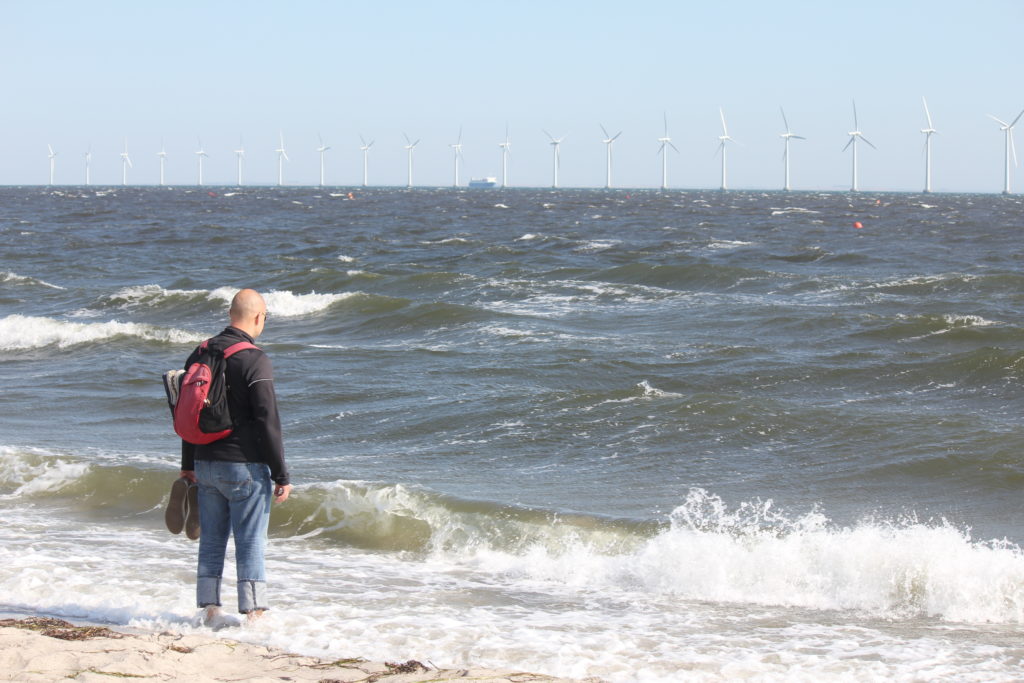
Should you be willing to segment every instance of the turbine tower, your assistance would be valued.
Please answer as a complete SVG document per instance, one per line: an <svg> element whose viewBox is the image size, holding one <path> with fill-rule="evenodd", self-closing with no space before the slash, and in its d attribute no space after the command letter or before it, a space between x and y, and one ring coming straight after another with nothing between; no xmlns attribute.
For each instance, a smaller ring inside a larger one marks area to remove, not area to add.
<svg viewBox="0 0 1024 683"><path fill-rule="evenodd" d="M454 157L454 183L453 187L459 187L459 161L462 156L462 145L461 141L462 137L462 128L460 127L459 135L457 143L448 145L453 149Z"/></svg>
<svg viewBox="0 0 1024 683"><path fill-rule="evenodd" d="M203 161L204 157L208 157L208 154L204 151L200 138L198 142L199 149L194 153L197 155L198 163L198 185L203 186Z"/></svg>
<svg viewBox="0 0 1024 683"><path fill-rule="evenodd" d="M506 132L505 141L498 145L502 151L502 188L507 188L507 158L510 152L510 143L508 125L506 125Z"/></svg>
<svg viewBox="0 0 1024 683"><path fill-rule="evenodd" d="M324 144L323 139L318 132L318 137L321 145L317 149L320 156L320 187L324 187L325 183L325 152L331 149L331 147Z"/></svg>
<svg viewBox="0 0 1024 683"><path fill-rule="evenodd" d="M242 182L243 176L242 172L243 168L243 160L245 153L242 140L240 137L240 144L238 149L234 150L237 161L237 186L241 187L243 183Z"/></svg>
<svg viewBox="0 0 1024 683"><path fill-rule="evenodd" d="M157 153L159 160L159 184L164 187L165 184L165 160L167 155L165 148L164 141L161 139L161 151Z"/></svg>
<svg viewBox="0 0 1024 683"><path fill-rule="evenodd" d="M560 164L560 154L559 147L564 138L555 138L545 130L545 133L551 141L550 143L553 148L553 181L552 188L558 188L558 175Z"/></svg>
<svg viewBox="0 0 1024 683"><path fill-rule="evenodd" d="M84 156L85 160L85 185L88 186L91 184L90 179L91 152L91 146L90 146Z"/></svg>
<svg viewBox="0 0 1024 683"><path fill-rule="evenodd" d="M727 190L727 142L735 142L728 133L723 109L720 106L720 115L723 131L723 135L719 136L720 142L717 151L721 153L721 190Z"/></svg>
<svg viewBox="0 0 1024 683"><path fill-rule="evenodd" d="M360 149L363 153L363 179L362 186L367 188L368 182L368 150L375 142L371 140L368 144L365 139L361 134L360 139L363 144Z"/></svg>
<svg viewBox="0 0 1024 683"><path fill-rule="evenodd" d="M931 184L931 136L937 132L934 128L925 97L921 96L926 116L927 124L927 128L920 131L926 135L925 146L925 182L924 193L931 193L932 189Z"/></svg>
<svg viewBox="0 0 1024 683"><path fill-rule="evenodd" d="M416 146L420 141L418 138L416 142L411 142L408 136L404 132L403 134L407 143L406 148L408 156L408 172L407 187L411 188L413 185L413 153Z"/></svg>
<svg viewBox="0 0 1024 683"><path fill-rule="evenodd" d="M780 106L780 109L786 130L786 132L779 135L784 139L784 191L791 191L790 174L790 161L789 152L791 139L805 140L806 138L792 133L783 109Z"/></svg>
<svg viewBox="0 0 1024 683"><path fill-rule="evenodd" d="M605 137L602 141L606 146L606 183L605 188L609 190L612 186L612 145L617 138L621 135L621 131L613 136L610 136L602 124L601 129L605 136Z"/></svg>
<svg viewBox="0 0 1024 683"><path fill-rule="evenodd" d="M843 151L852 146L852 179L851 192L858 192L858 165L857 146L858 140L862 140L874 149L877 149L870 141L865 138L859 128L856 106L854 100L853 104L854 122L854 131L849 132L850 139L843 149Z"/></svg>
<svg viewBox="0 0 1024 683"><path fill-rule="evenodd" d="M283 140L283 132L279 132L279 146L275 151L278 156L278 186L283 186L283 165L284 161L290 161L286 153Z"/></svg>
<svg viewBox="0 0 1024 683"><path fill-rule="evenodd" d="M1001 129L1005 134L1004 149L1005 165L1003 194L1011 194L1011 170L1010 165L1012 156L1014 167L1017 163L1013 138L1013 129L1016 124L1024 113L1023 109L1012 122L1008 124L992 115L988 116L1000 124Z"/></svg>
<svg viewBox="0 0 1024 683"><path fill-rule="evenodd" d="M668 134L667 125L667 113L663 113L664 125L664 132L663 137L657 139L661 144L659 152L662 156L662 178L661 189L666 190L668 185L667 176L667 154L669 146L679 154L679 151L672 142Z"/></svg>
<svg viewBox="0 0 1024 683"><path fill-rule="evenodd" d="M122 185L127 186L127 169L132 167L132 163L129 157L128 150L127 140L125 137L124 146L124 150L120 155L122 162Z"/></svg>
<svg viewBox="0 0 1024 683"><path fill-rule="evenodd" d="M47 144L49 153L48 157L49 159L49 185L54 185L55 160L56 154L50 144Z"/></svg>

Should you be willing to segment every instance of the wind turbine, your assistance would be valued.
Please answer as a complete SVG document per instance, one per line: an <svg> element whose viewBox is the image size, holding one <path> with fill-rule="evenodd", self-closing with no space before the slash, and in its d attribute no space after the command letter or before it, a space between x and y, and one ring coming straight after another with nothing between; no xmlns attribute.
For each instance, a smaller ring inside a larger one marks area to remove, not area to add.
<svg viewBox="0 0 1024 683"><path fill-rule="evenodd" d="M127 169L132 167L132 163L129 157L128 150L127 140L125 137L124 146L124 150L120 155L122 162L122 185L127 185Z"/></svg>
<svg viewBox="0 0 1024 683"><path fill-rule="evenodd" d="M164 141L161 139L161 151L157 153L159 160L159 183L161 186L165 185L165 161L167 154L165 150Z"/></svg>
<svg viewBox="0 0 1024 683"><path fill-rule="evenodd" d="M852 180L851 191L855 192L858 191L858 169L857 144L858 140L862 140L874 149L877 149L870 141L865 138L859 128L856 106L854 100L853 104L854 122L854 131L849 132L850 139L843 149L843 151L852 146Z"/></svg>
<svg viewBox="0 0 1024 683"><path fill-rule="evenodd" d="M407 187L411 188L413 184L413 153L416 146L420 141L418 138L416 142L411 142L408 136L404 132L403 134L407 143L406 148L408 155L408 174Z"/></svg>
<svg viewBox="0 0 1024 683"><path fill-rule="evenodd" d="M926 135L925 146L925 183L924 192L929 193L932 191L931 186L931 136L937 132L934 128L925 97L921 96L927 120L927 128L920 131Z"/></svg>
<svg viewBox="0 0 1024 683"><path fill-rule="evenodd" d="M240 144L238 149L234 150L237 161L237 186L242 187L242 174L243 160L245 153L242 140L240 137Z"/></svg>
<svg viewBox="0 0 1024 683"><path fill-rule="evenodd" d="M49 153L48 157L49 159L49 185L54 185L55 160L56 154L50 144L47 145Z"/></svg>
<svg viewBox="0 0 1024 683"><path fill-rule="evenodd" d="M90 146L84 156L85 160L85 185L88 186L90 185L90 176L91 154L91 146Z"/></svg>
<svg viewBox="0 0 1024 683"><path fill-rule="evenodd" d="M324 187L325 167L325 152L331 149L331 147L324 144L323 139L318 132L318 137L321 145L317 149L320 156L320 187Z"/></svg>
<svg viewBox="0 0 1024 683"><path fill-rule="evenodd" d="M290 161L286 153L283 140L283 132L279 132L279 146L275 151L278 156L278 186L283 186L283 165L284 161Z"/></svg>
<svg viewBox="0 0 1024 683"><path fill-rule="evenodd" d="M507 187L507 158L510 152L510 142L508 129L508 125L506 125L506 132L505 141L498 145L502 151L502 188Z"/></svg>
<svg viewBox="0 0 1024 683"><path fill-rule="evenodd" d="M459 187L459 161L462 156L462 145L461 141L462 137L462 128L460 127L459 135L457 143L448 145L453 149L454 157L454 183L453 187Z"/></svg>
<svg viewBox="0 0 1024 683"><path fill-rule="evenodd" d="M198 185L203 186L203 161L204 157L208 157L208 155L204 150L200 139L198 139L198 143L199 149L194 153L197 155L198 163Z"/></svg>
<svg viewBox="0 0 1024 683"><path fill-rule="evenodd" d="M605 188L609 190L612 186L612 145L617 138L621 135L621 131L613 136L610 136L602 124L601 127L602 131L606 137L602 141L606 146L606 183Z"/></svg>
<svg viewBox="0 0 1024 683"><path fill-rule="evenodd" d="M723 129L723 135L719 136L720 143L717 149L721 154L721 190L727 190L727 142L737 143L728 133L723 109L720 106L720 117Z"/></svg>
<svg viewBox="0 0 1024 683"><path fill-rule="evenodd" d="M998 122L1005 134L1004 151L1005 161L1004 184L1003 194L1010 194L1011 190L1010 183L1010 173L1011 175L1010 161L1012 155L1014 167L1017 165L1017 161L1013 137L1013 129L1016 124L1024 113L1024 109L1012 122L1008 124L1001 120L990 114L989 117Z"/></svg>
<svg viewBox="0 0 1024 683"><path fill-rule="evenodd" d="M792 133L783 109L780 106L780 109L786 130L786 132L779 135L784 139L784 188L785 191L791 191L790 174L790 160L789 156L790 140L793 139L805 140L806 138Z"/></svg>
<svg viewBox="0 0 1024 683"><path fill-rule="evenodd" d="M368 150L375 142L371 140L368 144L361 134L360 137L362 143L363 143L360 149L363 153L363 179L362 186L365 187L368 185Z"/></svg>
<svg viewBox="0 0 1024 683"><path fill-rule="evenodd" d="M560 154L559 147L564 138L555 138L545 130L545 133L551 141L550 143L553 148L553 181L552 188L558 188L558 173L560 165Z"/></svg>
<svg viewBox="0 0 1024 683"><path fill-rule="evenodd" d="M662 177L661 190L667 189L667 153L669 146L679 154L679 151L672 142L668 134L667 125L667 113L663 114L664 122L664 136L657 139L661 144L659 152L662 156Z"/></svg>

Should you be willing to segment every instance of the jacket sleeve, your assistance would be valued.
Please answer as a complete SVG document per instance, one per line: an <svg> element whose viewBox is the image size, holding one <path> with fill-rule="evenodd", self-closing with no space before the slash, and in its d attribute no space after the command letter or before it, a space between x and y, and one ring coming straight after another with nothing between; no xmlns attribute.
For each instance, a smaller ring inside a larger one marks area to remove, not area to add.
<svg viewBox="0 0 1024 683"><path fill-rule="evenodd" d="M247 377L249 401L252 413L252 419L255 424L257 439L262 461L269 466L272 480L278 485L286 485L290 483L288 470L285 461L281 425L273 382L273 372L269 356L260 352L258 359L251 366Z"/></svg>

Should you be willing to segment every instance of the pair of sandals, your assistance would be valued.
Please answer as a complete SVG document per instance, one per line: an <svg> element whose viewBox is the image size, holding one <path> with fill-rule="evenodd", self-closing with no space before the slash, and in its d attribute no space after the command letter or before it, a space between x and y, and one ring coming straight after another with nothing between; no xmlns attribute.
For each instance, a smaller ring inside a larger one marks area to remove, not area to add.
<svg viewBox="0 0 1024 683"><path fill-rule="evenodd" d="M191 540L197 540L200 535L200 528L198 498L198 486L184 477L180 477L172 485L168 504L165 514L165 523L169 531L173 534L179 534L184 530L187 537Z"/></svg>

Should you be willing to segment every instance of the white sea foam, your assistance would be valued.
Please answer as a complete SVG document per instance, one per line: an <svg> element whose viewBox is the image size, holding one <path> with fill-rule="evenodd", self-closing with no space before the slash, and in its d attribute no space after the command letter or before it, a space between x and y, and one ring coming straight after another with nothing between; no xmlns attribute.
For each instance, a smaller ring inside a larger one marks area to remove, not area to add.
<svg viewBox="0 0 1024 683"><path fill-rule="evenodd" d="M346 263L351 263L355 261L355 258L344 254L339 254L336 258L340 261Z"/></svg>
<svg viewBox="0 0 1024 683"><path fill-rule="evenodd" d="M191 332L137 323L125 323L116 321L92 323L69 322L51 318L11 315L0 319L0 350L11 351L55 346L65 348L79 344L103 341L119 337L133 337L145 340L178 343L198 341L204 338Z"/></svg>

